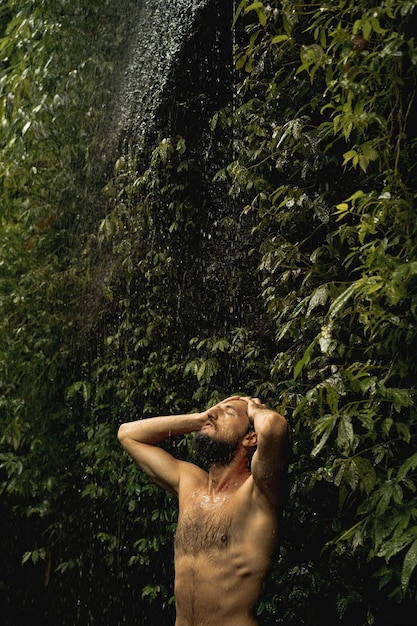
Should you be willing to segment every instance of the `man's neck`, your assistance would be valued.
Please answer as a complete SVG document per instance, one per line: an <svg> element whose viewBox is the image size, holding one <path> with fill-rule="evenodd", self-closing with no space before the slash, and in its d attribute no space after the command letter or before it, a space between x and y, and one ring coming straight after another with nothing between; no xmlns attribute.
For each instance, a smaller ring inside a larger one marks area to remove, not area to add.
<svg viewBox="0 0 417 626"><path fill-rule="evenodd" d="M230 464L226 465L212 464L209 470L209 493L217 493L223 491L234 491L244 483L251 474L251 473L247 466L247 459L241 459L235 458Z"/></svg>

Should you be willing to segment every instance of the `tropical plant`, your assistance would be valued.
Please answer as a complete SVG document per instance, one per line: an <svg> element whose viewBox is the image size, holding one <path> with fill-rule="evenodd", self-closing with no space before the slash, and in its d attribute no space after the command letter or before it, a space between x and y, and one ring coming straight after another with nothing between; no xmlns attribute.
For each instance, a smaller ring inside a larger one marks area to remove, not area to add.
<svg viewBox="0 0 417 626"><path fill-rule="evenodd" d="M415 3L403 0L311 2L298 0L239 2L234 9L235 66L230 107L219 101L212 117L179 123L186 116L160 110L160 123L140 150L130 143L118 153L113 170L100 162L106 128L101 113L114 85L111 72L127 31L130 3L6 0L0 9L2 153L0 239L0 428L2 567L0 590L5 601L5 620L11 626L39 614L45 623L80 624L155 623L172 617L172 539L176 516L176 502L149 482L122 453L115 437L119 422L147 415L198 409L235 390L259 396L285 414L293 425L292 491L282 525L282 540L258 614L265 624L380 626L404 619L415 602L417 557L415 415L416 272L415 235L416 92ZM189 454L187 437L168 444L181 458Z"/></svg>
<svg viewBox="0 0 417 626"><path fill-rule="evenodd" d="M281 403L291 413L300 442L294 466L296 484L306 485L306 431L312 435L309 494L321 493L323 481L329 485L329 495L338 490L339 500L331 528L324 531L321 545L328 559L363 558L390 596L404 603L415 600L416 587L413 572L417 564L415 509L415 386L416 364L413 347L416 338L415 169L416 138L413 123L416 93L415 48L412 28L415 23L414 2L355 3L347 0L319 5L306 2L265 3L244 1L237 6L236 18L245 28L236 50L237 67L242 74L241 105L223 119L236 126L236 159L219 175L231 178L232 186L252 194L245 210L257 216L256 228L264 237L259 248L265 306L275 325L275 355L270 375ZM365 595L338 602L339 617L349 618L349 602L364 602L361 623L382 623L383 616Z"/></svg>

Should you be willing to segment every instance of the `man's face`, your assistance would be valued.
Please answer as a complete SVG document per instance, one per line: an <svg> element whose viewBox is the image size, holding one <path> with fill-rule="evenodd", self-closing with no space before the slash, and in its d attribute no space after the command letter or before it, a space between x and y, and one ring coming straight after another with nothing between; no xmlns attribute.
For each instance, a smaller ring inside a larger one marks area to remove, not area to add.
<svg viewBox="0 0 417 626"><path fill-rule="evenodd" d="M242 439L250 427L250 422L247 413L246 402L242 400L227 400L216 405L207 411L207 420L200 431L214 440L226 443L233 443Z"/></svg>
<svg viewBox="0 0 417 626"><path fill-rule="evenodd" d="M251 426L251 424L247 414L246 403L240 400L227 400L216 405L207 411L207 420L201 429L194 434L193 445L193 449L197 456L196 460L198 464L207 469L211 464L228 465L233 461L237 450Z"/></svg>

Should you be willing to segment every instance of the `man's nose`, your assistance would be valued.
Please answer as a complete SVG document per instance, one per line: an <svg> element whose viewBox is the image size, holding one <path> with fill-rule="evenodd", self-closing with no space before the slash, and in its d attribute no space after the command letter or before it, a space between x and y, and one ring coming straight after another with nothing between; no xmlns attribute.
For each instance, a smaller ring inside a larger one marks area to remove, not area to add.
<svg viewBox="0 0 417 626"><path fill-rule="evenodd" d="M218 416L218 411L214 408L209 410L208 415L210 419L217 420Z"/></svg>

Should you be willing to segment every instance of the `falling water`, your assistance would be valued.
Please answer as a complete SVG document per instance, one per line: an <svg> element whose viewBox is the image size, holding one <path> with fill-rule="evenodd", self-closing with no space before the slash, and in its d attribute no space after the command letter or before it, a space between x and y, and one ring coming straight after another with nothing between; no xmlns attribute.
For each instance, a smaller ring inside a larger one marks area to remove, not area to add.
<svg viewBox="0 0 417 626"><path fill-rule="evenodd" d="M152 511L166 515L172 509L161 495L156 495L122 463L124 458L116 443L117 421L133 418L157 377L161 396L151 402L167 405L178 397L192 409L193 391L181 372L168 381L170 368L176 372L190 356L191 338L229 337L250 308L254 293L247 281L245 233L239 220L240 208L213 176L227 157L229 137L211 132L210 121L215 112L231 103L233 95L232 40L232 3L218 0L122 0L129 12L116 33L124 38L118 58L113 59L112 94L103 102L104 124L97 132L97 159L89 158L85 195L77 201L77 244L82 256L80 275L86 274L71 361L75 371L68 373L75 394L64 401L74 429L67 428L74 440L67 443L74 455L62 465L68 492L64 511L55 511L59 533L52 555L53 575L49 586L42 589L42 597L33 599L46 624L113 626L143 623L140 617L146 614L147 624L164 623L147 596L139 597L152 576L164 588L170 589L170 549L167 541L159 548L152 540L172 532L173 520L167 516L153 524ZM144 155L144 163L160 138L184 136L194 166L192 182L187 188L190 215L176 239L172 238L166 216L170 204L152 206L157 244L149 240L139 246L132 224L137 216L137 206L126 205L124 229L119 238L120 248L133 249L132 257L146 264L148 251L170 255L179 270L152 284L150 290L137 265L127 269L119 259L114 241L102 246L97 235L101 218L118 202L109 207L102 193L103 181L112 176L114 162L131 150ZM156 286L164 307L154 324L150 291ZM219 386L240 386L237 369L222 376ZM148 543L147 552L134 554L132 567L129 560L142 533ZM142 342L150 326L161 326L149 332L151 347ZM154 547L151 573L146 560ZM153 371L147 380L143 373L147 368ZM159 611L169 600L169 595L161 601ZM179 443L175 453L183 454ZM160 363L161 352L167 361Z"/></svg>
<svg viewBox="0 0 417 626"><path fill-rule="evenodd" d="M215 31L224 27L220 23L214 24L212 20L219 17L230 31L230 20L224 21L229 9L219 11L218 0L166 0L162 3L158 0L141 0L132 3L129 38L125 46L123 58L119 60L113 103L107 103L113 122L111 126L111 147L126 141L131 142L140 147L144 146L147 137L152 130L160 129L167 111L162 108L182 108L186 103L175 98L175 92L179 87L181 91L188 86L175 84L181 64L191 60L193 65L201 65L204 61L200 56L198 49L191 50L192 59L183 59L184 51L194 39L203 26L204 40L212 42L212 35L216 36ZM188 88L192 90L196 86L189 83ZM218 55L220 51L213 50L214 57ZM211 68L207 67L204 71L209 72Z"/></svg>
<svg viewBox="0 0 417 626"><path fill-rule="evenodd" d="M239 327L250 326L255 295L252 270L247 271L249 226L241 221L241 206L228 193L227 186L213 183L214 174L230 159L229 138L223 133L214 138L209 125L213 114L224 106L233 106L234 91L232 14L233 4L218 0L145 0L131 3L131 18L122 55L117 59L112 98L106 104L107 153L102 158L109 170L119 157L135 152L147 168L150 153L163 137L184 137L194 165L192 183L187 188L187 200L190 211L189 222L181 222L182 231L173 235L169 228L169 199L151 205L152 233L146 231L145 242L138 242L133 228L140 203L135 199L125 206L125 228L120 237L121 247L133 249L133 270L113 276L108 267L124 265L116 260L115 246L99 250L94 268L97 289L92 295L94 314L88 311L86 324L96 324L89 332L99 336L100 345L114 346L114 353L105 355L111 365L109 378L116 389L124 375L127 386L131 384L130 415L120 414L123 420L132 419L142 410L156 376L162 376L158 401L168 411L168 398L182 397L182 402L188 401L192 410L193 392L169 381L169 375L152 355L168 354L169 359L190 360L190 341L195 338L225 338L231 344ZM119 505L124 514L121 553L124 558L134 550L134 567L118 571L114 593L121 600L110 598L106 609L113 617L113 626L123 623L127 615L134 613L135 589L147 589L154 578L169 589L171 578L169 544L152 554L152 571L147 570L137 542L148 533L152 511L171 511L161 495L149 494L142 484L143 491L130 500L131 509L126 513L125 493L117 494L117 501L94 523L100 537L107 534L111 516ZM156 256L167 254L178 269L176 274L167 269L160 282L146 283L136 265L146 264L148 249ZM233 391L245 385L240 372L246 369L237 359L228 367L223 365L221 385ZM158 598L158 609L150 606L153 590L147 590L138 609L144 615L160 609L164 599ZM144 305L158 318L159 329L150 331L150 348L142 341L153 321L147 321ZM118 295L108 299L106 314L99 307L104 301L95 295L107 288ZM157 518L151 537L146 538L148 552L164 521ZM79 615L89 615L90 607L84 598ZM135 368L152 371L152 380L148 380ZM119 332L120 343L112 338L124 324L126 330ZM144 334L135 345L131 337L140 332ZM152 298L152 288L156 289L161 302ZM103 424L94 424L98 434ZM167 534L172 520L166 519ZM90 364L95 355L83 359ZM173 370L178 363L168 361ZM176 456L184 452L177 447ZM100 353L100 364L106 362ZM116 394L115 405L121 400ZM244 331L240 341L245 342Z"/></svg>

